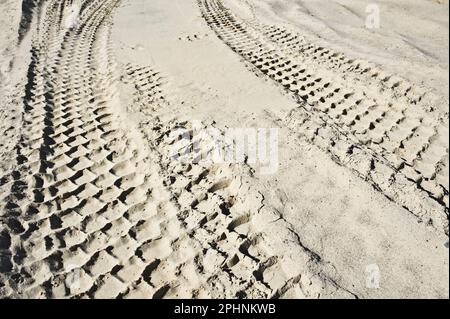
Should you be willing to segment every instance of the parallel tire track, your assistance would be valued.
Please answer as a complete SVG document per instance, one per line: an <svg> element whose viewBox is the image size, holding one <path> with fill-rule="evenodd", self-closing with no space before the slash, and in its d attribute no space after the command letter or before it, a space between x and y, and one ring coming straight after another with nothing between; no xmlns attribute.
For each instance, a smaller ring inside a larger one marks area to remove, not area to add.
<svg viewBox="0 0 450 319"><path fill-rule="evenodd" d="M299 102L299 107L291 112L285 121L292 131L327 151L336 162L350 168L390 199L401 205L419 218L448 234L449 167L448 144L448 114L439 112L436 104L440 101L430 94L425 94L406 81L386 74L367 63L346 58L343 54L309 43L300 36L289 32L282 28L262 25L256 22L247 23L242 21L218 0L199 0L198 4L207 23L222 41L243 58L258 75L264 75L277 83Z"/></svg>
<svg viewBox="0 0 450 319"><path fill-rule="evenodd" d="M112 60L108 39L110 22L108 18L118 1L91 1L81 17L82 23L70 29L65 28L63 18L72 5L72 1L47 1L45 5L33 46L24 102L23 133L17 149L17 168L3 183L4 194L1 224L7 226L2 232L2 295L34 297L59 297L68 295L114 293L110 286L118 283L106 276L107 271L94 272L92 266L106 262L100 256L111 256L106 249L114 244L114 234L130 223L122 216L125 212L146 199L146 194L142 190L145 185L139 177L139 148L126 138L113 111L116 100L114 84L118 79L104 65L111 65ZM68 289L64 279L75 269L84 280L75 291Z"/></svg>

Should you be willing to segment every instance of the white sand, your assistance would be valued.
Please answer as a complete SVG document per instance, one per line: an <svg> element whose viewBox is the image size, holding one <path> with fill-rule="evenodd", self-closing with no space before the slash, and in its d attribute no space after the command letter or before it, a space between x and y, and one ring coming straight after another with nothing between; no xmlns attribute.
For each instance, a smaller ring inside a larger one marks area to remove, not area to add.
<svg viewBox="0 0 450 319"><path fill-rule="evenodd" d="M44 1L34 11L28 31L19 27L21 5L8 0L0 2L2 13L0 47L1 65L0 138L0 296L21 298L116 297L139 298L243 298L449 298L448 229L448 1L380 1L380 29L365 28L367 1L203 0ZM256 163L214 164L175 161L168 154L184 145L170 135L181 128L196 131L195 125L226 133L231 128L279 128L278 171L264 176ZM25 35L18 43L19 30Z"/></svg>

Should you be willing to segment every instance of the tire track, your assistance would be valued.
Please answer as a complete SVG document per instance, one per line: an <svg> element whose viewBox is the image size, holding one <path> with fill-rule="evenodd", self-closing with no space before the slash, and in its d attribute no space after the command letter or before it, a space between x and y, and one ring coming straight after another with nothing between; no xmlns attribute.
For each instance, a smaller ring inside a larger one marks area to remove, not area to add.
<svg viewBox="0 0 450 319"><path fill-rule="evenodd" d="M73 5L73 1L47 1L34 42L24 102L24 121L23 134L17 148L17 167L2 187L6 196L3 200L1 223L6 226L2 233L2 281L1 288L3 296L36 297L63 297L79 295L102 296L118 294L122 283L109 274L113 258L109 249L121 238L117 235L133 225L124 216L127 211L146 200L146 184L141 177L142 165L138 164L142 156L135 141L126 137L119 118L113 113L117 103L115 84L118 80L112 71L113 67L109 38L110 16L118 1L91 1L81 16L82 23L72 29L65 29L63 18L67 9ZM75 273L81 278L76 289L72 290L66 280Z"/></svg>
<svg viewBox="0 0 450 319"><path fill-rule="evenodd" d="M220 0L199 0L198 4L205 20L218 37L247 62L255 73L270 78L298 101L299 108L293 111L284 121L292 131L328 152L336 162L351 169L381 192L425 222L448 234L448 114L439 112L437 107L438 99L429 94L425 94L402 79L388 75L367 63L352 60L331 50L307 42L298 35L290 33L282 28L240 21Z"/></svg>
<svg viewBox="0 0 450 319"><path fill-rule="evenodd" d="M171 239L167 255L153 261L152 278L146 282L152 285L161 279L157 297L242 298L261 298L291 296L315 298L334 295L354 297L351 293L336 284L325 274L319 274L323 266L318 256L302 246L298 236L292 231L292 227L274 210L264 203L264 196L255 189L255 180L251 177L250 168L237 165L202 163L196 160L202 152L207 152L214 143L196 132L207 127L195 128L190 124L176 121L163 121L154 114L170 109L170 103L165 100L160 88L163 81L160 74L152 68L128 65L123 82L134 87L135 92L132 104L135 112L142 113L140 126L155 156L154 163L158 163L158 179L163 181L164 189L168 197L166 204L174 207L176 212L170 217L165 216L161 224L162 240ZM142 297L148 287L141 282L132 285L123 297ZM193 149L183 161L174 160L174 149L180 156ZM177 135L180 129L184 132L189 132L189 136ZM285 238L292 238L293 245L286 244Z"/></svg>
<svg viewBox="0 0 450 319"><path fill-rule="evenodd" d="M19 45L25 36L29 31L35 15L39 14L41 7L43 3L43 0L22 0L22 11L19 29L18 32L18 39Z"/></svg>

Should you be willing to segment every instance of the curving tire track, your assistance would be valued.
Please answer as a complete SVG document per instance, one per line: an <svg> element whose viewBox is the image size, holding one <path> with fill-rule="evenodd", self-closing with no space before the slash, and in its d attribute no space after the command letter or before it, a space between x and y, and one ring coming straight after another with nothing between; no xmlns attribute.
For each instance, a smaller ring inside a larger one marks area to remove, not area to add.
<svg viewBox="0 0 450 319"><path fill-rule="evenodd" d="M287 93L298 101L299 107L283 120L292 131L328 152L336 162L351 169L390 199L401 205L421 220L448 234L449 179L448 130L448 114L439 112L437 106L441 101L431 94L426 94L406 81L388 74L366 62L352 60L339 53L308 42L299 35L275 26L266 26L254 21L243 22L218 0L198 0L198 4L205 20L218 37L234 51L245 59L255 73L271 79L285 89Z"/></svg>
<svg viewBox="0 0 450 319"><path fill-rule="evenodd" d="M123 79L124 84L133 86L135 91L132 107L142 114L141 130L150 144L159 180L163 181L163 188L168 198L165 204L175 208L173 214L162 217L161 239L168 248L167 255L157 260L158 268L153 272L150 280L152 284L161 280L162 290L158 291L158 296L170 297L237 298L277 298L284 297L315 298L327 296L355 297L352 293L341 287L325 272L327 266L318 255L302 245L300 237L278 212L265 203L263 195L257 189L249 167L242 167L238 165L202 163L195 160L201 152L209 149L214 143L194 133L207 127L194 128L188 123L162 120L154 116L160 111L170 109L170 103L162 96L161 83L165 81L158 72L149 67L128 65L126 75ZM172 161L173 151L184 154L186 149L197 150L190 153L187 161ZM124 297L141 297L146 294L137 285L137 289L131 289ZM188 137L176 135L180 129L191 133ZM291 244L287 244L286 238L292 240Z"/></svg>

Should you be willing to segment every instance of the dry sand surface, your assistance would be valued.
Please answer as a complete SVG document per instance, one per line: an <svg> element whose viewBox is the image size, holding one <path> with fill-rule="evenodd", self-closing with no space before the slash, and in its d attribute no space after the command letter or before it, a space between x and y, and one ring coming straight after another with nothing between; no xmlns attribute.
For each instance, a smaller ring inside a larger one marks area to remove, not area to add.
<svg viewBox="0 0 450 319"><path fill-rule="evenodd" d="M449 298L448 210L449 204L448 1L407 0L0 0L0 281L0 298ZM254 131L268 127L278 132L277 169L269 174L247 154L242 162L212 162L195 160L211 151L213 142L196 133L213 129L221 135L239 127ZM379 29L366 26L374 2L379 10Z"/></svg>

